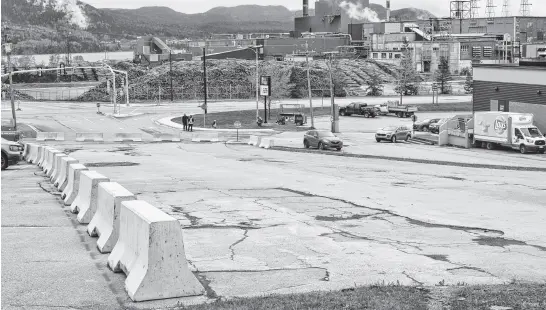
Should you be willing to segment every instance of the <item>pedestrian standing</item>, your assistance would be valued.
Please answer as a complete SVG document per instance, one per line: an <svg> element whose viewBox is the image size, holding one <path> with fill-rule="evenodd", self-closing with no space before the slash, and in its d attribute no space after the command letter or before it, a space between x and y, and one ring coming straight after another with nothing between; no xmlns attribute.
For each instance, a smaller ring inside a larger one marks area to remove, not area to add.
<svg viewBox="0 0 546 310"><path fill-rule="evenodd" d="M194 120L192 115L190 115L188 119L188 130L192 132L193 132L193 128Z"/></svg>
<svg viewBox="0 0 546 310"><path fill-rule="evenodd" d="M187 131L188 129L188 117L185 113L182 118L183 128L184 131Z"/></svg>
<svg viewBox="0 0 546 310"><path fill-rule="evenodd" d="M215 119L212 124L212 128L216 129L217 127L217 122Z"/></svg>

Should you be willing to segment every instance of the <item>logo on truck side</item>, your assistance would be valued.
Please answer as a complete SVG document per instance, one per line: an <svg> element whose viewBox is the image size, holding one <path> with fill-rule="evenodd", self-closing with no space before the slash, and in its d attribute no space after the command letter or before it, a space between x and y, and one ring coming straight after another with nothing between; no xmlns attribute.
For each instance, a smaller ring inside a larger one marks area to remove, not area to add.
<svg viewBox="0 0 546 310"><path fill-rule="evenodd" d="M498 134L502 134L507 128L507 123L504 117L500 116L498 116L495 120L494 125L494 129Z"/></svg>

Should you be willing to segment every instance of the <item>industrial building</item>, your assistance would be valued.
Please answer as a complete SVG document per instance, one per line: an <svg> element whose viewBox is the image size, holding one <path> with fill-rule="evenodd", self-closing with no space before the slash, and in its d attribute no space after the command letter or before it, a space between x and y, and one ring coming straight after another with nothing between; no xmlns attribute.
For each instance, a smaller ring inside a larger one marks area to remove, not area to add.
<svg viewBox="0 0 546 310"><path fill-rule="evenodd" d="M157 37L151 36L146 36L139 38L134 48L133 57L133 62L148 65L158 65L166 61L173 60L171 61L190 60L193 58L191 54L183 53L173 53L171 49L165 44L163 40Z"/></svg>
<svg viewBox="0 0 546 310"><path fill-rule="evenodd" d="M474 80L473 111L496 111L526 113L533 113L535 118L535 123L542 132L546 134L546 61L535 60L533 61L522 61L517 65L497 65L491 64L479 65L475 65L473 69Z"/></svg>

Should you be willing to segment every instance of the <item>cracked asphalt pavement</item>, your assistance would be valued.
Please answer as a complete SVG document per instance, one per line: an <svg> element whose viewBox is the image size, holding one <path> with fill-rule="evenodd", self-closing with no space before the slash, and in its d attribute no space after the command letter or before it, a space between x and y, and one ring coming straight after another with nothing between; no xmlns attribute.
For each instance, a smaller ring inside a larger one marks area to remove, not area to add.
<svg viewBox="0 0 546 310"><path fill-rule="evenodd" d="M94 163L93 169L118 182L136 195L177 218L183 227L186 255L192 269L205 286L208 298L254 296L273 293L291 293L338 289L383 283L423 286L469 284L498 284L516 281L546 283L546 235L543 230L546 219L546 185L543 181L543 172L502 170L331 156L315 153L290 153L241 145L176 143L111 145L107 144L75 144L66 142L55 146L68 151L83 164Z"/></svg>

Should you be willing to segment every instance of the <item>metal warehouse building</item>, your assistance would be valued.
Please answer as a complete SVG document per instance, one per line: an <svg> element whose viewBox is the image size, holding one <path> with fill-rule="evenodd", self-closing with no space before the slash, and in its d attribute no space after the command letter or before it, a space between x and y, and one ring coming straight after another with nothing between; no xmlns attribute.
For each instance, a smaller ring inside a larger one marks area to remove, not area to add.
<svg viewBox="0 0 546 310"><path fill-rule="evenodd" d="M527 113L532 113L535 117L535 123L540 130L544 133L546 132L546 62L522 62L518 65L474 65L473 71L474 79L473 111L497 111Z"/></svg>

